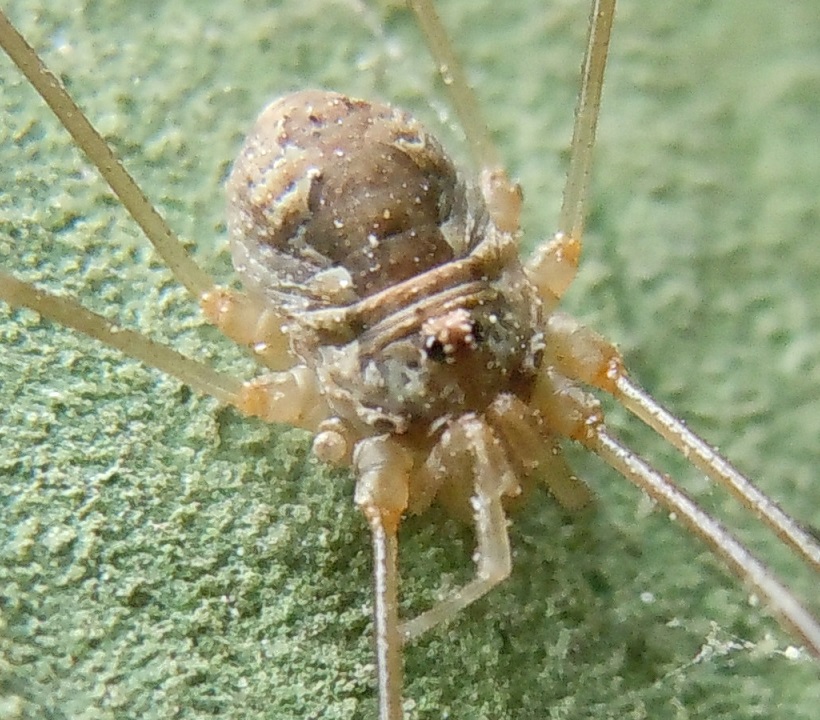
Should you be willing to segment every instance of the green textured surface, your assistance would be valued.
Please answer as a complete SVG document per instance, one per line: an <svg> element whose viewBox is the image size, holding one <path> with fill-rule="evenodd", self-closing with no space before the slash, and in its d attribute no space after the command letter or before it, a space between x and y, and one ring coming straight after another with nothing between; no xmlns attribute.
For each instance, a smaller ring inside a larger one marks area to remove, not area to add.
<svg viewBox="0 0 820 720"><path fill-rule="evenodd" d="M70 333L0 306L0 718L373 718L367 530L351 504L352 478L310 462L306 436L245 421L142 366ZM623 3L616 25L583 270L565 305L622 345L634 374L801 518L820 526L820 484L817 480L820 398L820 21L815 0L780 4L765 0L679 3L676 10L645 0ZM816 664L785 656L790 641L688 537L593 459L579 457L578 464L600 492L599 512L572 522L539 498L514 520L514 577L455 623L409 648L406 660L408 718L815 718L819 688ZM55 67L155 201L208 267L226 278L221 183L244 130L269 97L312 84L394 100L436 123L446 108L408 18L389 9L360 14L354 1L306 0L265 9L261 3L101 2L11 2L10 13ZM189 303L17 73L3 59L0 63L0 255L18 276L80 296L90 306L220 367L249 371L237 352L201 326ZM585 2L519 3L443 2L501 145L527 192L527 242L550 233L557 217L586 15ZM439 588L470 574L471 534L434 513L408 523L402 544L407 612L425 608ZM744 534L808 596L817 597L817 581L748 521ZM658 446L630 425L625 437L657 458ZM700 475L667 458L666 467L702 491ZM706 493L709 506L732 511L732 503Z"/></svg>

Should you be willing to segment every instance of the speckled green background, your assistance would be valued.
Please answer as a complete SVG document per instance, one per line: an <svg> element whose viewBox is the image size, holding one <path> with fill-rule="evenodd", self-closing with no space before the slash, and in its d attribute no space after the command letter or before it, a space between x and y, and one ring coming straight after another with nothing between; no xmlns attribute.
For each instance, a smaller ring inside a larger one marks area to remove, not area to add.
<svg viewBox="0 0 820 720"><path fill-rule="evenodd" d="M373 718L368 538L352 503L352 478L313 464L305 435L244 421L158 374L72 334L0 305L0 718L271 718ZM584 266L565 306L620 343L636 376L804 520L820 525L818 434L820 427L820 23L816 1L733 0L669 4L633 0L620 7L607 86ZM454 624L409 648L406 659L408 718L732 718L815 718L819 688L817 665L784 655L790 641L691 540L597 462L579 454L576 463L600 492L598 512L572 520L538 497L513 523L514 577ZM272 3L98 2L11 2L9 11L55 67L155 201L208 267L227 279L221 183L243 132L266 100L284 91L314 84L394 100L439 126L448 110L411 24L387 2L364 13L354 0ZM186 298L8 62L0 59L0 257L23 278L82 296L89 305L219 367L249 373L245 360L201 324ZM584 2L442 2L503 149L527 193L527 243L550 233L557 218L587 9ZM440 589L470 575L470 531L433 514L408 522L403 540L406 612L424 609ZM734 506L630 424L624 436L685 480L711 507L732 512ZM808 596L817 597L817 580L747 522L744 534ZM445 142L461 153L457 133L444 127Z"/></svg>

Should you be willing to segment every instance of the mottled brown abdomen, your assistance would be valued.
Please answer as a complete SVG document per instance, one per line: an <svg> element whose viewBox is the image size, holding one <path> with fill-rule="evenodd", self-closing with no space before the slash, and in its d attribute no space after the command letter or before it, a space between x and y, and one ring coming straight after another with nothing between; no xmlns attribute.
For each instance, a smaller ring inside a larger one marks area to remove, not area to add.
<svg viewBox="0 0 820 720"><path fill-rule="evenodd" d="M467 219L466 190L438 142L411 116L390 106L351 99L337 93L307 90L276 100L261 113L235 164L228 183L229 202L228 221L234 263L245 284L262 292L275 306L289 312L346 305L468 253L476 242L475 222Z"/></svg>

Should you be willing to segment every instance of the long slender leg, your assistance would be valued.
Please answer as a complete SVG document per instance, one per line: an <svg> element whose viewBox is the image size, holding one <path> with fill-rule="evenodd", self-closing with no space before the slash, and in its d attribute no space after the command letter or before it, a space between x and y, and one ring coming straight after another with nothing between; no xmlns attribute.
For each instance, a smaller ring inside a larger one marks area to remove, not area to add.
<svg viewBox="0 0 820 720"><path fill-rule="evenodd" d="M380 720L402 720L401 704L403 689L401 642L398 617L397 518L371 509L366 512L371 531L374 565L374 596L375 600L374 615L376 655L378 672L377 676Z"/></svg>
<svg viewBox="0 0 820 720"><path fill-rule="evenodd" d="M482 190L492 218L498 228L506 232L518 231L522 198L521 188L509 179L497 147L493 143L480 105L453 48L450 38L430 0L407 0L414 12L469 144L473 159L480 171Z"/></svg>
<svg viewBox="0 0 820 720"><path fill-rule="evenodd" d="M604 425L600 403L569 380L552 370L545 373L549 378L549 389L544 385L534 395L534 404L538 406L550 426L557 432L583 444L681 520L692 533L703 540L717 557L722 559L732 572L765 602L786 628L802 640L813 654L820 657L820 624L792 593L724 527L708 514L664 475L656 470L637 454L617 442Z"/></svg>
<svg viewBox="0 0 820 720"><path fill-rule="evenodd" d="M390 436L383 435L364 439L358 443L353 453L353 464L357 477L355 500L370 525L374 559L374 615L379 706L379 720L401 720L403 683L402 643L399 629L398 606L397 531L401 517L407 506L408 490L413 463L412 455Z"/></svg>
<svg viewBox="0 0 820 720"><path fill-rule="evenodd" d="M615 0L594 0L592 5L586 51L582 66L582 82L576 109L571 151L570 167L564 192L558 232L581 242L586 215L594 145L610 37L615 9Z"/></svg>
<svg viewBox="0 0 820 720"><path fill-rule="evenodd" d="M274 369L292 364L281 328L281 319L271 316L264 306L252 298L236 291L217 288L209 275L199 267L187 253L179 239L149 201L113 151L58 80L0 10L0 44L46 102L140 227L174 275L202 305L206 317L229 337L241 344L250 346L263 363Z"/></svg>
<svg viewBox="0 0 820 720"><path fill-rule="evenodd" d="M408 0L409 5L413 11L438 69L471 149L473 159L479 168L502 168L500 152L491 139L483 112L472 87L467 81L463 66L457 57L450 38L439 17L431 0Z"/></svg>
<svg viewBox="0 0 820 720"><path fill-rule="evenodd" d="M554 313L549 320L547 342L549 357L546 364L554 366L563 374L603 390L613 395L618 401L666 440L712 480L728 489L735 497L816 570L820 570L820 543L795 520L770 499L724 457L630 380L620 354L613 345L594 331L563 313Z"/></svg>
<svg viewBox="0 0 820 720"><path fill-rule="evenodd" d="M227 374L215 371L209 366L187 357L137 332L118 327L102 316L92 312L73 299L56 296L0 271L0 299L15 307L27 308L36 311L43 317L87 335L177 379L193 389L234 407L246 415L261 418L269 422L280 422L315 431L330 412L323 399L314 373L303 366L297 366L289 370L265 375L244 383Z"/></svg>
<svg viewBox="0 0 820 720"><path fill-rule="evenodd" d="M724 457L633 382L622 368L616 379L616 389L613 394L625 407L642 420L688 458L691 462L708 476L731 491L739 500L785 542L795 550L816 570L820 571L820 543L793 518L786 513L770 498L758 488Z"/></svg>
<svg viewBox="0 0 820 720"><path fill-rule="evenodd" d="M575 275L580 255L586 214L594 144L610 36L615 8L615 0L594 0L592 5L586 51L582 67L582 81L575 113L575 121L571 146L571 156L557 232L552 239L538 247L526 266L528 275L550 308L561 297Z"/></svg>
<svg viewBox="0 0 820 720"><path fill-rule="evenodd" d="M401 633L405 641L416 638L425 631L452 619L460 612L509 576L512 564L506 518L501 500L505 494L514 494L518 486L517 480L507 462L503 450L487 424L474 416L465 416L457 421L450 430L449 447L450 452L466 452L470 454L475 475L474 494L471 500L477 540L477 565L475 578L427 611L402 625Z"/></svg>
<svg viewBox="0 0 820 720"><path fill-rule="evenodd" d="M155 247L162 258L182 284L197 298L214 288L212 279L190 258L176 236L164 220L157 212L100 134L91 124L57 78L43 63L35 51L12 25L4 13L0 10L0 44L56 115L60 121L102 176Z"/></svg>
<svg viewBox="0 0 820 720"><path fill-rule="evenodd" d="M719 558L755 592L792 632L804 642L813 655L820 658L820 623L777 578L719 523L704 511L672 482L627 448L622 445L601 424L584 444L624 476L642 489L660 504L669 510L696 535L702 539Z"/></svg>
<svg viewBox="0 0 820 720"><path fill-rule="evenodd" d="M604 73L616 0L593 0L585 55L582 67L582 82L575 113L570 166L564 193L557 234L536 252L527 267L528 274L549 304L561 297L575 273L580 255L592 160ZM479 104L452 47L450 40L430 0L408 0L418 19L471 148L475 160L482 172L482 186L493 218L501 230L517 231L521 199L519 188L508 179L498 152L492 142Z"/></svg>
<svg viewBox="0 0 820 720"><path fill-rule="evenodd" d="M75 300L57 296L37 288L0 271L0 299L14 307L22 307L36 311L43 317L83 333L174 377L198 391L212 396L227 404L237 405L242 389L241 382L230 376L216 371L204 364L190 359L165 346L155 342L139 333L119 328L103 317L88 310Z"/></svg>

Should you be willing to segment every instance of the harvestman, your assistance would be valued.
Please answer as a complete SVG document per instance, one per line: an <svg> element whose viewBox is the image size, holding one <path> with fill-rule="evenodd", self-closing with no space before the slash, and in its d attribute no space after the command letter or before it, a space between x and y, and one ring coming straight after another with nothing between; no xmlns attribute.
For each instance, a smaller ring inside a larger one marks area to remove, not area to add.
<svg viewBox="0 0 820 720"><path fill-rule="evenodd" d="M181 282L197 297L207 318L235 342L251 348L270 373L244 384L130 332L119 329L70 300L52 296L6 274L0 275L0 298L82 331L248 414L315 431L314 451L321 459L352 464L357 476L356 501L371 526L375 567L375 616L380 718L401 719L402 643L449 619L509 575L511 563L503 501L520 493L523 482L538 471L560 503L570 508L587 502L587 491L563 464L557 443L560 437L579 441L672 512L716 553L814 654L820 654L820 626L784 586L719 525L696 506L664 476L618 442L605 427L600 405L581 385L604 390L670 442L707 475L727 487L815 569L820 568L820 546L728 463L629 380L616 349L592 331L554 309L575 274L580 252L592 151L614 2L594 3L559 231L522 267L516 257L520 192L506 176L450 44L429 1L411 3L447 84L480 171L480 191L463 184L435 141L412 118L389 107L311 91L282 98L264 112L235 165L229 186L234 261L250 290L248 295L220 289L195 265L89 123L4 17L0 22L1 43L74 136ZM398 620L397 528L405 512L420 512L435 499L473 513L478 542L476 578L420 616L403 623Z"/></svg>

